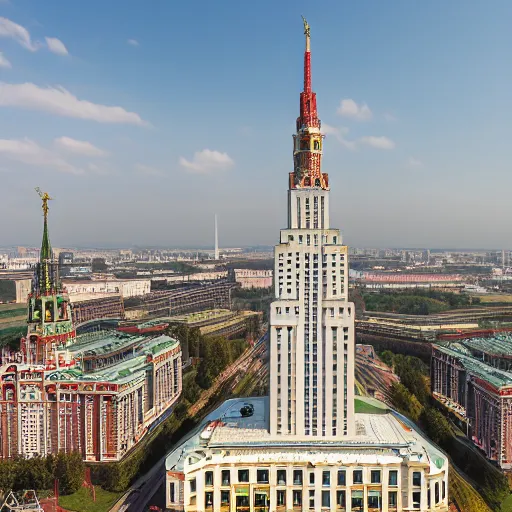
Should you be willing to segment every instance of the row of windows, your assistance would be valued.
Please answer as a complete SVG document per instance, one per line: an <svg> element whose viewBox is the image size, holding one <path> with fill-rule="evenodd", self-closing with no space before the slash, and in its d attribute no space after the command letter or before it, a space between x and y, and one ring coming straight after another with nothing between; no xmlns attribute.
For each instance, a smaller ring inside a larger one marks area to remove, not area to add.
<svg viewBox="0 0 512 512"><path fill-rule="evenodd" d="M382 492L377 489L369 489L367 493L367 507L381 510L382 505ZM364 506L364 490L352 490L349 496L351 500L351 510L362 510ZM254 503L256 507L268 505L269 498L268 494L260 491L254 493ZM336 506L340 508L347 508L347 492L343 490L336 490ZM292 493L292 507L303 507L303 491L294 489ZM287 490L277 489L276 494L276 504L281 507L287 505ZM398 492L394 490L388 490L388 507L392 509L398 507ZM331 492L324 489L321 493L321 508L331 508ZM439 492L439 483L435 482L435 503L437 504L446 497L446 486L443 480L442 497ZM413 491L412 496L412 509L421 509L421 491ZM206 509L212 509L214 504L214 491L205 491L205 505ZM250 499L248 495L240 496L236 495L236 506L250 507ZM230 490L221 490L220 497L221 505L230 505ZM308 490L309 509L315 509L315 490ZM176 502L174 483L170 485L170 502ZM191 496L190 505L196 504L196 496ZM427 492L428 505L430 509L430 492ZM194 489L190 492L195 492L195 479L194 481ZM228 481L222 485L230 485Z"/></svg>
<svg viewBox="0 0 512 512"><path fill-rule="evenodd" d="M355 491L351 491L351 506L352 510L362 510L364 505L364 500L363 491ZM382 503L382 496L380 491L372 491L368 496L368 508L381 509ZM254 507L267 507L269 499L266 493L256 492L254 496ZM250 497L246 495L236 495L236 504L237 510L245 509L250 507ZM303 503L303 494L301 490L292 490L292 507L297 508L302 507ZM342 490L336 492L336 507L345 509L347 505L346 491ZM331 495L330 491L321 491L321 508L331 508ZM280 507L286 507L286 490L276 490L276 505ZM214 505L214 493L211 491L205 491L205 506L207 510L213 509ZM388 493L388 506L391 508L397 508L397 491L392 491ZM230 504L230 490L221 490L220 499L221 505L225 506ZM315 511L315 491L309 490L308 508ZM190 504L196 504L195 497L191 497ZM419 506L413 508L421 508Z"/></svg>
<svg viewBox="0 0 512 512"><path fill-rule="evenodd" d="M382 472L380 469L370 470L370 478L368 482L363 481L363 469L353 469L351 484L355 485L364 483L377 484L381 484ZM321 477L322 486L326 487L330 487L332 483L338 486L347 486L347 470L341 469L335 474L336 481L331 482L332 478L331 471L323 471ZM293 470L292 482L287 482L287 469L277 469L276 476L277 485L285 485L289 483L302 486L304 482L302 469ZM262 484L269 484L269 469L257 469L256 474L256 482ZM249 469L239 469L237 472L237 483L249 483ZM398 470L390 470L388 474L388 486L398 486ZM221 485L226 486L231 485L231 470L221 470ZM205 471L205 486L214 486L214 471ZM421 472L413 472L412 486L421 486ZM315 473L309 472L309 485L315 485ZM196 479L190 480L190 492L195 492L196 488Z"/></svg>

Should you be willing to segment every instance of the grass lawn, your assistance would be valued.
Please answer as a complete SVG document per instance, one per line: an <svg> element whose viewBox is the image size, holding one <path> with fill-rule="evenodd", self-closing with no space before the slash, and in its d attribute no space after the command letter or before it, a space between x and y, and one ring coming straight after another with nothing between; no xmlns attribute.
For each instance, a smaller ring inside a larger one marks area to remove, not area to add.
<svg viewBox="0 0 512 512"><path fill-rule="evenodd" d="M481 304L490 303L512 303L512 294L486 294L484 295L477 295L480 300Z"/></svg>
<svg viewBox="0 0 512 512"><path fill-rule="evenodd" d="M59 497L59 505L67 510L75 512L108 512L110 509L123 493L114 493L105 491L101 487L95 486L96 496L96 502L92 501L91 490L83 487L75 493L71 495L63 496Z"/></svg>
<svg viewBox="0 0 512 512"><path fill-rule="evenodd" d="M502 512L512 512L512 494L506 498L502 504Z"/></svg>

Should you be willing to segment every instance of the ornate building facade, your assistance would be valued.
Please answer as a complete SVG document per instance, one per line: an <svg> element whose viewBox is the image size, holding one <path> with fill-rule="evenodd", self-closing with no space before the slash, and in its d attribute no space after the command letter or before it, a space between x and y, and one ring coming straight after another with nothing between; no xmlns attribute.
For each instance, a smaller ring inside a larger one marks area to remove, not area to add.
<svg viewBox="0 0 512 512"><path fill-rule="evenodd" d="M470 338L450 343L434 345L431 364L431 384L434 397L451 409L466 423L468 436L483 451L489 459L494 461L502 468L508 470L512 469L512 338L509 333L500 333L488 338Z"/></svg>
<svg viewBox="0 0 512 512"><path fill-rule="evenodd" d="M316 109L316 97L311 88L310 28L304 19L306 41L304 89L300 97L300 114L294 139L294 170L288 178L288 228L281 230L279 243L275 249L275 301L271 304L270 327L270 397L226 402L217 413L216 419L184 447L178 447L166 460L167 510L194 512L234 512L345 511L398 512L403 510L448 511L448 457L416 431L412 423L377 400L354 396L354 305L348 301L348 249L342 243L340 231L329 226L329 178L321 169L323 139Z"/></svg>
<svg viewBox="0 0 512 512"><path fill-rule="evenodd" d="M103 331L77 336L72 319L69 297L58 276L58 265L53 256L48 233L48 194L43 194L44 227L41 252L28 298L28 325L26 337L21 340L20 352L4 357L0 369L0 458L22 457L79 451L87 461L113 461L121 459L157 421L168 415L181 392L181 348L177 341L167 336L133 336L115 331Z"/></svg>

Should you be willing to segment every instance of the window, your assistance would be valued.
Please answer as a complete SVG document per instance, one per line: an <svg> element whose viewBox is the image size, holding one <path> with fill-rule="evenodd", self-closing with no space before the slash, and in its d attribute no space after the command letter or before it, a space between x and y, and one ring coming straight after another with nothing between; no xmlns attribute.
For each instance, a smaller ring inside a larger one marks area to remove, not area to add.
<svg viewBox="0 0 512 512"><path fill-rule="evenodd" d="M302 470L294 470L293 475L293 485L302 485Z"/></svg>
<svg viewBox="0 0 512 512"><path fill-rule="evenodd" d="M435 496L435 504L439 503L439 484L437 481L435 484L434 494Z"/></svg>
<svg viewBox="0 0 512 512"><path fill-rule="evenodd" d="M381 491L373 490L369 490L368 493L368 508L371 509L379 509L380 511L381 501Z"/></svg>
<svg viewBox="0 0 512 512"><path fill-rule="evenodd" d="M284 490L277 490L276 496L277 506L285 506L286 504L286 491Z"/></svg>
<svg viewBox="0 0 512 512"><path fill-rule="evenodd" d="M397 505L397 491L389 491L388 496L388 505L390 508L395 507L396 509Z"/></svg>
<svg viewBox="0 0 512 512"><path fill-rule="evenodd" d="M362 484L363 482L363 474L362 470L354 470L353 473L353 483L356 484Z"/></svg>
<svg viewBox="0 0 512 512"><path fill-rule="evenodd" d="M315 476L314 472L311 472L309 475L309 481L310 485L314 485L315 481Z"/></svg>
<svg viewBox="0 0 512 512"><path fill-rule="evenodd" d="M442 486L442 499L444 500L446 496L446 485L444 480L443 479Z"/></svg>
<svg viewBox="0 0 512 512"><path fill-rule="evenodd" d="M345 508L346 506L346 491L337 491L336 496L336 503L338 508Z"/></svg>
<svg viewBox="0 0 512 512"><path fill-rule="evenodd" d="M298 507L302 506L302 491L300 490L293 490L292 495L293 505L294 507Z"/></svg>
<svg viewBox="0 0 512 512"><path fill-rule="evenodd" d="M363 511L363 491L361 490L354 490L356 491L352 491L351 498L351 504L352 510L357 511Z"/></svg>
<svg viewBox="0 0 512 512"><path fill-rule="evenodd" d="M221 504L224 505L229 505L230 501L230 491L228 490L221 490Z"/></svg>
<svg viewBox="0 0 512 512"><path fill-rule="evenodd" d="M238 481L241 482L249 482L249 470L247 469L243 469L238 471Z"/></svg>
<svg viewBox="0 0 512 512"><path fill-rule="evenodd" d="M381 471L379 470L371 470L371 482L372 484L376 484L381 483Z"/></svg>
<svg viewBox="0 0 512 512"><path fill-rule="evenodd" d="M257 507L266 507L268 503L268 496L266 492L258 492L258 490L256 490L254 496L254 505L256 510L260 510L261 509Z"/></svg>
<svg viewBox="0 0 512 512"><path fill-rule="evenodd" d="M309 507L310 509L314 509L315 507L315 492L314 490L310 490L309 493Z"/></svg>
<svg viewBox="0 0 512 512"><path fill-rule="evenodd" d="M346 484L346 471L344 470L340 470L338 471L337 480L337 484L340 486L345 486Z"/></svg>
<svg viewBox="0 0 512 512"><path fill-rule="evenodd" d="M213 486L213 471L206 471L205 474L205 485L208 486Z"/></svg>
<svg viewBox="0 0 512 512"><path fill-rule="evenodd" d="M286 485L286 470L277 470L277 485Z"/></svg>
<svg viewBox="0 0 512 512"><path fill-rule="evenodd" d="M413 486L421 486L421 472L413 472Z"/></svg>
<svg viewBox="0 0 512 512"><path fill-rule="evenodd" d="M330 508L330 491L324 491L326 490L322 491L321 500L322 498L322 507L329 508Z"/></svg>
<svg viewBox="0 0 512 512"><path fill-rule="evenodd" d="M389 471L389 485L391 486L395 486L399 483L397 482L398 478L398 471L396 470L393 470Z"/></svg>
<svg viewBox="0 0 512 512"><path fill-rule="evenodd" d="M269 478L268 477L269 473L268 470L264 469L265 470L257 470L257 482L260 483L267 483L269 482Z"/></svg>
<svg viewBox="0 0 512 512"><path fill-rule="evenodd" d="M213 492L209 491L207 492L205 492L205 507L208 509L213 509Z"/></svg>
<svg viewBox="0 0 512 512"><path fill-rule="evenodd" d="M322 476L322 486L330 486L330 472L328 471L323 471Z"/></svg>
<svg viewBox="0 0 512 512"><path fill-rule="evenodd" d="M170 482L169 489L169 500L171 503L175 503L175 486L174 482Z"/></svg>
<svg viewBox="0 0 512 512"><path fill-rule="evenodd" d="M416 509L420 509L421 507L421 492L417 491L412 493L413 508Z"/></svg>
<svg viewBox="0 0 512 512"><path fill-rule="evenodd" d="M222 470L222 474L221 472L222 478L222 486L229 486L230 484L230 471L228 470Z"/></svg>
<svg viewBox="0 0 512 512"><path fill-rule="evenodd" d="M190 479L190 491L191 493L195 493L196 491L196 479L192 479L191 481Z"/></svg>
<svg viewBox="0 0 512 512"><path fill-rule="evenodd" d="M236 498L236 510L238 510L243 507L244 508L248 510L250 505L250 500L248 495L237 495Z"/></svg>

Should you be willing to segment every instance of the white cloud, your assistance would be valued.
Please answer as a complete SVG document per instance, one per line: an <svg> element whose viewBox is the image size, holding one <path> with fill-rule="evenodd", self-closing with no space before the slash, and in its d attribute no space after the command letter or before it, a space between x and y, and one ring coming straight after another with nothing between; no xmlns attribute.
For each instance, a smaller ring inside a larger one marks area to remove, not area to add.
<svg viewBox="0 0 512 512"><path fill-rule="evenodd" d="M30 33L22 26L4 17L0 17L0 37L11 38L25 48L31 51L37 51L41 45L39 42L33 42L31 39Z"/></svg>
<svg viewBox="0 0 512 512"><path fill-rule="evenodd" d="M391 113L388 112L384 114L384 119L387 121L392 122L397 121L397 117Z"/></svg>
<svg viewBox="0 0 512 512"><path fill-rule="evenodd" d="M67 137L64 136L59 138L55 139L54 144L60 149L69 152L92 157L100 157L105 156L109 153L95 146L91 143L87 141L82 141Z"/></svg>
<svg viewBox="0 0 512 512"><path fill-rule="evenodd" d="M0 68L11 68L12 66L10 62L7 58L6 59L1 51L0 53Z"/></svg>
<svg viewBox="0 0 512 512"><path fill-rule="evenodd" d="M153 167L137 163L139 164L135 164L135 168L137 172L145 175L152 176L163 176L165 173L162 171Z"/></svg>
<svg viewBox="0 0 512 512"><path fill-rule="evenodd" d="M199 152L195 152L192 161L188 160L181 156L179 161L180 165L188 169L193 172L208 173L217 170L225 170L233 166L234 162L228 154L213 150L205 149Z"/></svg>
<svg viewBox="0 0 512 512"><path fill-rule="evenodd" d="M379 149L394 149L395 145L394 141L384 136L367 136L359 138L359 142L364 145Z"/></svg>
<svg viewBox="0 0 512 512"><path fill-rule="evenodd" d="M345 148L353 150L357 147L355 141L346 140L345 136L349 131L349 129L345 127L337 128L339 127L334 127L325 123L322 123L321 130L326 136L333 135Z"/></svg>
<svg viewBox="0 0 512 512"><path fill-rule="evenodd" d="M110 175L119 174L118 172L113 169L108 165L102 162L101 165L99 165L95 163L90 162L87 166L88 170L92 173L98 175Z"/></svg>
<svg viewBox="0 0 512 512"><path fill-rule="evenodd" d="M141 125L148 125L136 113L127 111L121 107L96 104L85 100L81 100L61 86L42 88L32 83L10 84L0 82L0 106L15 107L45 111L61 116L92 120L102 123L119 123Z"/></svg>
<svg viewBox="0 0 512 512"><path fill-rule="evenodd" d="M366 120L371 119L372 113L370 109L366 103L359 105L352 99L342 99L340 105L337 110L337 113L342 116L359 120Z"/></svg>
<svg viewBox="0 0 512 512"><path fill-rule="evenodd" d="M55 38L45 37L46 42L49 50L53 53L60 55L68 55L69 53L65 45L59 39Z"/></svg>
<svg viewBox="0 0 512 512"><path fill-rule="evenodd" d="M139 42L137 40L133 39L129 39L127 40L127 44L128 44L132 46L139 46Z"/></svg>
<svg viewBox="0 0 512 512"><path fill-rule="evenodd" d="M0 156L32 166L39 167L49 167L64 172L75 174L81 174L83 171L77 168L65 160L58 154L40 146L35 142L27 138L22 139L0 139Z"/></svg>
<svg viewBox="0 0 512 512"><path fill-rule="evenodd" d="M415 157L410 157L407 162L407 166L411 168L416 168L421 167L423 166L423 162L418 159L414 158Z"/></svg>

